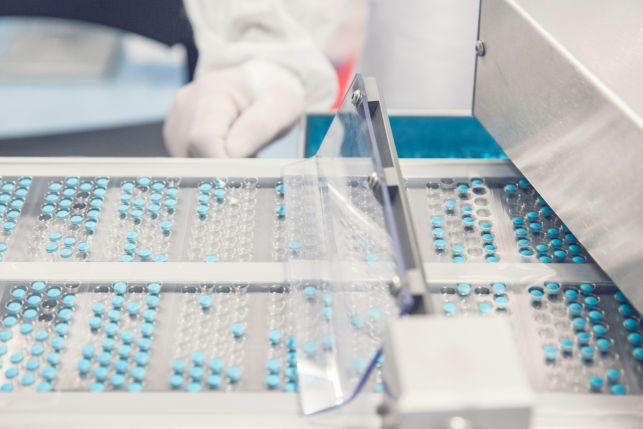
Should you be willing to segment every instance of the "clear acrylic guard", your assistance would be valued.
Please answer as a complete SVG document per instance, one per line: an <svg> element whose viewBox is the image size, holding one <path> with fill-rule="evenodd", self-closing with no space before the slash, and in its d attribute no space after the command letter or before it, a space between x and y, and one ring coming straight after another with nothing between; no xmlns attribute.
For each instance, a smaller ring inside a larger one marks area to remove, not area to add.
<svg viewBox="0 0 643 429"><path fill-rule="evenodd" d="M316 156L284 168L286 222L289 247L288 265L292 294L301 405L304 414L309 415L333 409L351 400L360 391L382 391L381 366L384 356L373 362L383 343L383 328L388 319L398 317L405 306L391 294L391 285L406 275L381 162L369 111L367 98L362 77L357 75L342 103Z"/></svg>

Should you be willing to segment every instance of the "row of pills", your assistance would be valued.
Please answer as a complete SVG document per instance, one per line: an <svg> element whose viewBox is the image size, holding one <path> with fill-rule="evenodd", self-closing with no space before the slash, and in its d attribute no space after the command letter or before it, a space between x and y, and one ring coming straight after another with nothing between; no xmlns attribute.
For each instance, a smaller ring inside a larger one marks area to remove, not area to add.
<svg viewBox="0 0 643 429"><path fill-rule="evenodd" d="M2 330L0 330L0 368L3 372L5 381L0 383L0 392L26 391L33 387L40 392L48 392L55 388L58 369L65 346L65 341L73 321L73 313L76 303L76 293L80 284L73 282L62 284L48 284L44 281L34 281L30 285L22 284L5 289L10 295L2 314Z"/></svg>
<svg viewBox="0 0 643 429"><path fill-rule="evenodd" d="M478 314L485 316L493 314L501 316L506 316L512 314L510 299L511 292L507 288L505 283L497 282L487 284L479 284L459 283L452 285L444 286L440 288L441 304L443 312L446 316L464 316Z"/></svg>
<svg viewBox="0 0 643 429"><path fill-rule="evenodd" d="M184 286L181 290L179 320L175 341L177 345L172 366L172 372L168 380L170 388L178 390L184 389L189 392L200 392L205 384L208 389L236 391L241 387L244 364L249 294L248 295L249 281L237 281L231 284L218 284L203 282L199 285Z"/></svg>
<svg viewBox="0 0 643 429"><path fill-rule="evenodd" d="M76 363L79 387L94 392L125 389L130 392L137 392L144 389L148 363L152 352L152 343L159 306L162 285L158 281L145 284L129 284L123 281L117 281L110 285L97 285L91 294L91 313L87 321L88 333L81 346L79 359Z"/></svg>
<svg viewBox="0 0 643 429"><path fill-rule="evenodd" d="M483 178L472 178L467 181L458 182L453 178L443 178L438 182L430 182L426 184L429 212L431 223L431 232L435 254L439 261L451 261L457 263L481 260L490 263L497 263L500 259L494 233L492 229L494 224L487 196L489 190Z"/></svg>
<svg viewBox="0 0 643 429"><path fill-rule="evenodd" d="M191 231L190 246L188 253L190 260L207 262L228 261L251 262L252 254L257 196L258 178L247 177L241 181L229 180L225 178L216 178L212 181L205 181L198 184L197 206L193 216Z"/></svg>
<svg viewBox="0 0 643 429"><path fill-rule="evenodd" d="M280 285L274 285L269 288L268 301L268 318L266 326L267 354L265 368L265 384L267 389L274 390L280 389L286 392L296 392L298 388L298 372L296 366L296 342L291 323L292 315L290 294L288 289Z"/></svg>
<svg viewBox="0 0 643 429"><path fill-rule="evenodd" d="M2 224L2 231L0 231L0 263L3 259L5 254L9 248L9 244L22 212L32 181L31 177L21 177L15 181L11 180L4 180L0 177L0 187L2 191L0 194L0 216Z"/></svg>
<svg viewBox="0 0 643 429"><path fill-rule="evenodd" d="M628 389L627 384L620 380L624 370L622 358L615 344L612 328L607 321L610 297L606 295L596 295L594 284L566 285L547 281L541 286L532 286L527 289L529 293L538 335L541 341L547 388L554 391L583 392L602 392L616 394L624 394ZM602 389L606 378L609 389Z"/></svg>
<svg viewBox="0 0 643 429"><path fill-rule="evenodd" d="M504 186L504 200L509 218L510 217L519 254L522 262L538 262L545 263L560 262L583 263L587 261L587 255L582 246L571 232L560 220L542 197L538 195L529 182L524 178L515 183L509 183Z"/></svg>
<svg viewBox="0 0 643 429"><path fill-rule="evenodd" d="M82 179L78 177L68 177L63 180L56 180L49 183L44 197L45 201L37 218L37 224L34 228L34 234L30 239L30 246L25 250L28 256L37 260L48 261L63 260L73 258L78 261L82 261L88 258L106 195L109 177L99 177L92 179Z"/></svg>
<svg viewBox="0 0 643 429"><path fill-rule="evenodd" d="M133 180L126 180L121 183L121 193L111 229L111 235L107 238L108 246L104 253L110 261L116 259L122 262L144 261L165 262L168 258L168 254L172 248L172 233L178 201L180 178L174 177L163 179L153 178L144 176Z"/></svg>

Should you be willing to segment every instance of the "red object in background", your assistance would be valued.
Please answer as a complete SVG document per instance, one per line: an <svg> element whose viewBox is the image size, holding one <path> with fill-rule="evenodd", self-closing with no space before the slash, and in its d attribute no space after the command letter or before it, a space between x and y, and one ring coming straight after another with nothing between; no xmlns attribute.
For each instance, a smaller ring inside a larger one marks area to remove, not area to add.
<svg viewBox="0 0 643 429"><path fill-rule="evenodd" d="M340 106L346 93L348 87L353 79L355 66L356 62L357 54L353 54L344 62L340 64L333 64L337 75L339 86L339 90L335 101L332 106L332 109L338 109Z"/></svg>

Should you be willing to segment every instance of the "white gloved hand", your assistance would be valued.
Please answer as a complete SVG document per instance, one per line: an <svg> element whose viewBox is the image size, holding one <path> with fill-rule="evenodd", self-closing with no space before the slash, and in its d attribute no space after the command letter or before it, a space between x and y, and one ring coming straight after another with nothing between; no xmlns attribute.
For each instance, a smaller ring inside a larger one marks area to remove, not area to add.
<svg viewBox="0 0 643 429"><path fill-rule="evenodd" d="M263 61L251 60L242 65L204 74L180 90L165 122L164 135L166 147L172 156L187 157L250 157L272 140L281 132L293 125L304 111L305 90L298 77L283 67Z"/></svg>

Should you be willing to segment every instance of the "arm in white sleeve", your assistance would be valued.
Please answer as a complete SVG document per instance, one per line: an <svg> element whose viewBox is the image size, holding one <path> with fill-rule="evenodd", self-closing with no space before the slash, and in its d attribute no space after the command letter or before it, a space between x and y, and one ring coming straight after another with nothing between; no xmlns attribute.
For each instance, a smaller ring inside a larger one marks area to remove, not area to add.
<svg viewBox="0 0 643 429"><path fill-rule="evenodd" d="M238 157L250 156L284 130L293 124L306 108L329 108L337 94L337 80L333 67L323 53L320 45L326 42L342 21L342 12L349 0L327 0L325 9L322 0L184 0L193 29L199 54L195 81L181 90L166 120L164 132L167 148L173 156Z"/></svg>

